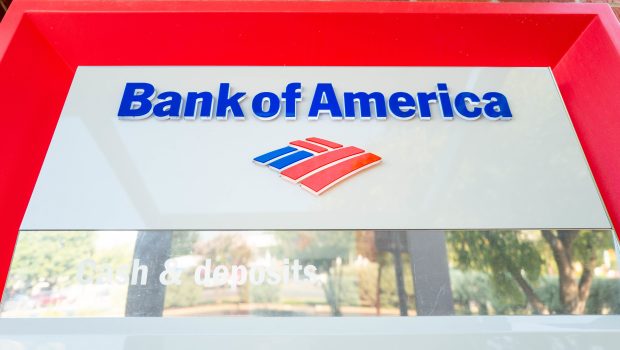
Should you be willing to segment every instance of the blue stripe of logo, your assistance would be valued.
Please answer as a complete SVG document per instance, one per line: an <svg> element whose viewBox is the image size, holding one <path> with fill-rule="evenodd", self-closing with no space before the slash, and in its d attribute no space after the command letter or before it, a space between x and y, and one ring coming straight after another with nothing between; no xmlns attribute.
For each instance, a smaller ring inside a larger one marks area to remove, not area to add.
<svg viewBox="0 0 620 350"><path fill-rule="evenodd" d="M274 168L280 170L292 164L307 158L313 156L313 153L302 150L279 159L269 164L269 166Z"/></svg>
<svg viewBox="0 0 620 350"><path fill-rule="evenodd" d="M264 154L255 158L254 157L254 161L259 163L264 164L274 159L282 156L289 153L293 152L297 150L296 148L290 146L286 146L286 147L275 150Z"/></svg>

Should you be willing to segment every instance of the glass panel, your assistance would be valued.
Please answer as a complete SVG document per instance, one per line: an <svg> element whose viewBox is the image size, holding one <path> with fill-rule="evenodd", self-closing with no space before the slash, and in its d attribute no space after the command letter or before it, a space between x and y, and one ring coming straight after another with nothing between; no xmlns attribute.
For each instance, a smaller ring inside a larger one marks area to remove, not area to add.
<svg viewBox="0 0 620 350"><path fill-rule="evenodd" d="M415 231L21 231L14 255L8 280L2 299L1 317L87 317L247 315L270 316L384 316L445 315L620 314L620 277L614 231L569 230L469 231Z"/></svg>

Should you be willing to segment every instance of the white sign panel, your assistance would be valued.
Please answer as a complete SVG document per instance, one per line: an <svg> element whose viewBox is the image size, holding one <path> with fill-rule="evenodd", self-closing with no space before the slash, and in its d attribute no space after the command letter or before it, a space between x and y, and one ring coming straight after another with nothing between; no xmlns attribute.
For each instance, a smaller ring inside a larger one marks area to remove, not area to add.
<svg viewBox="0 0 620 350"><path fill-rule="evenodd" d="M610 224L550 70L546 68L422 68L400 67L79 67L22 224L22 229L421 229L610 228Z"/></svg>

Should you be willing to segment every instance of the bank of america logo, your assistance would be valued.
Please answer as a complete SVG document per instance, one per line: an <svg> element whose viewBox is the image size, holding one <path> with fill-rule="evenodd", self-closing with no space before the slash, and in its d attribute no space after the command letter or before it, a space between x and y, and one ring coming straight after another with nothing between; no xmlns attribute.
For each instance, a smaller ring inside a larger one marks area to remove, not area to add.
<svg viewBox="0 0 620 350"><path fill-rule="evenodd" d="M357 147L351 146L344 146L335 142L315 137L311 137L304 140L296 140L291 142L285 147L268 152L253 159L255 163L266 166L278 172L282 178L299 185L313 194L320 195L342 181L362 171L379 163L382 158Z"/></svg>

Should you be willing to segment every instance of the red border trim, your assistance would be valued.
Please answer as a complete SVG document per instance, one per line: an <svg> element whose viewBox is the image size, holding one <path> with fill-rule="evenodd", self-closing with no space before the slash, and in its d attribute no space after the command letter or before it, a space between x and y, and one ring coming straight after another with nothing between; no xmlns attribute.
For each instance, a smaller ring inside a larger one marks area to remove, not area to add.
<svg viewBox="0 0 620 350"><path fill-rule="evenodd" d="M464 3L388 3L284 2L102 1L38 1L16 0L0 25L0 92L3 116L0 144L0 219L3 225L0 248L0 290L4 284L18 230L77 65L331 65L436 66L548 66L552 68L604 201L615 226L620 225L620 116L620 27L610 8L606 4Z"/></svg>

